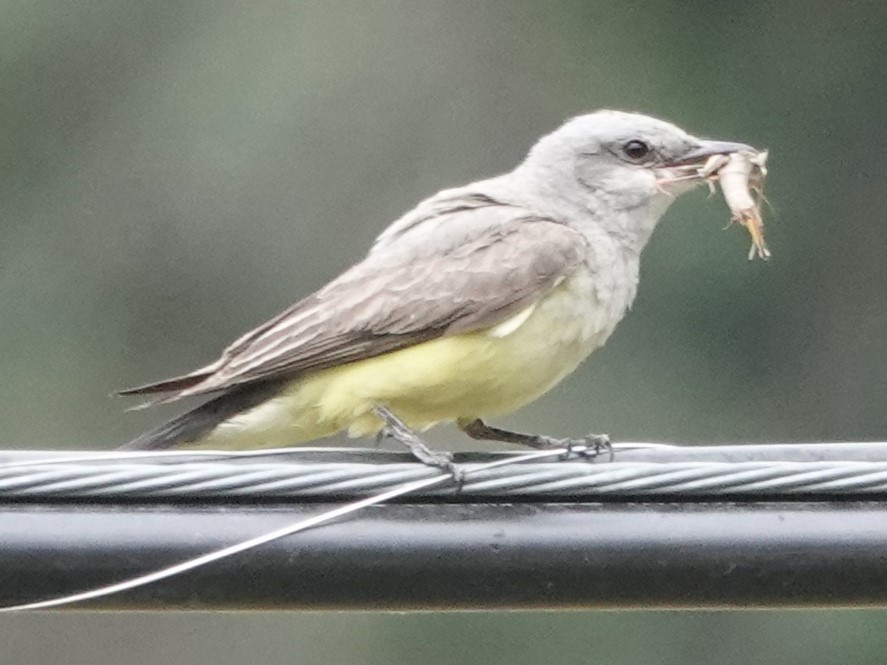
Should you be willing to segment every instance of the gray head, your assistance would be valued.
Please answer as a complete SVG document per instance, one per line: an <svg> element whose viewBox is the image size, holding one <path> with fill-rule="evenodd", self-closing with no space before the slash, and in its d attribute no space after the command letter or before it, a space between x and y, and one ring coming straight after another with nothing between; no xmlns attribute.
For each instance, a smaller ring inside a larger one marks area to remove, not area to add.
<svg viewBox="0 0 887 665"><path fill-rule="evenodd" d="M554 197L607 217L622 211L637 211L638 225L651 227L674 197L702 181L698 178L685 178L712 155L752 149L744 144L700 139L667 122L643 115L609 110L603 110L571 119L558 129L539 140L515 173L546 198ZM621 220L623 226L632 220Z"/></svg>

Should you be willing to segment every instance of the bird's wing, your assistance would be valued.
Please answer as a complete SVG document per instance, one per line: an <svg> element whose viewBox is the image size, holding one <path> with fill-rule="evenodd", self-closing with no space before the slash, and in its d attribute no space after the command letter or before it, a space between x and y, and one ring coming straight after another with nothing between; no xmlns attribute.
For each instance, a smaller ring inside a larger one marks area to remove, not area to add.
<svg viewBox="0 0 887 665"><path fill-rule="evenodd" d="M459 226L467 222L478 232L439 251L429 251L430 237L422 252L411 251L398 259L393 251L375 252L323 288L234 342L216 362L187 375L121 392L125 394L173 393L156 401L169 402L180 397L223 390L247 383L272 380L373 357L438 337L491 327L519 312L554 287L586 258L587 246L584 236L561 223L535 215L520 207L499 205L494 213L487 205L469 210L462 208L451 213ZM465 216L479 216L474 225ZM435 218L446 225L439 210ZM391 265L386 265L386 255L392 255ZM492 213L496 223L488 223Z"/></svg>

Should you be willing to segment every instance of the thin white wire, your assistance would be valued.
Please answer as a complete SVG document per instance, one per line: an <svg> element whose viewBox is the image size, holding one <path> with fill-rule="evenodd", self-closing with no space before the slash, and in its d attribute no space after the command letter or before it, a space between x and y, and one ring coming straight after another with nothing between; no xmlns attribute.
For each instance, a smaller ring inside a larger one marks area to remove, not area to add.
<svg viewBox="0 0 887 665"><path fill-rule="evenodd" d="M116 461L120 460L133 461L164 459L203 457L214 459L243 458L273 456L311 452L326 452L331 451L360 453L377 452L376 450L358 447L291 447L255 450L233 451L199 450L133 451L113 451L105 453L98 452L85 454L74 454L66 455L60 452L58 457L40 458L22 461L0 463L0 468L10 468L71 463L102 461Z"/></svg>
<svg viewBox="0 0 887 665"><path fill-rule="evenodd" d="M74 453L66 455L61 451L57 457L39 458L13 462L0 462L0 469L71 463L113 461L138 461L160 459L191 459L195 457L205 457L213 459L274 457L284 455L299 455L305 453L356 453L371 454L380 452L379 448L316 446L289 447L237 451L199 450L129 451L91 452L87 454ZM624 442L612 444L614 450L662 449L681 448L678 445L648 442ZM522 461L527 453L519 451L496 451L496 454L519 457ZM396 453L401 451L384 450L385 453ZM546 457L552 451L544 451ZM578 452L578 446L571 449Z"/></svg>

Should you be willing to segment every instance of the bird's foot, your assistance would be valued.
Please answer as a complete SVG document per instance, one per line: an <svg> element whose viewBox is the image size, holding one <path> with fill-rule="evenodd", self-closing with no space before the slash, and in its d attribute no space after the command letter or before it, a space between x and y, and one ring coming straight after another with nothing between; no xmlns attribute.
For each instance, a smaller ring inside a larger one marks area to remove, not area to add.
<svg viewBox="0 0 887 665"><path fill-rule="evenodd" d="M373 412L386 423L375 439L379 442L385 438L389 438L408 447L413 456L425 465L441 469L450 474L460 486L464 479L464 471L454 463L452 453L435 451L431 449L401 420L385 407L377 407Z"/></svg>
<svg viewBox="0 0 887 665"><path fill-rule="evenodd" d="M541 435L537 435L533 447L540 449L565 449L564 460L576 455L590 460L596 458L605 452L609 454L609 461L614 461L614 450L608 434L590 434L581 438L558 438Z"/></svg>
<svg viewBox="0 0 887 665"><path fill-rule="evenodd" d="M582 438L559 438L542 435L519 433L490 426L480 419L467 419L458 423L460 428L467 434L473 438L481 440L491 440L528 446L540 450L551 450L566 449L565 459L577 454L589 459L594 459L604 451L609 452L610 462L614 457L613 447L608 436L604 434L591 434Z"/></svg>

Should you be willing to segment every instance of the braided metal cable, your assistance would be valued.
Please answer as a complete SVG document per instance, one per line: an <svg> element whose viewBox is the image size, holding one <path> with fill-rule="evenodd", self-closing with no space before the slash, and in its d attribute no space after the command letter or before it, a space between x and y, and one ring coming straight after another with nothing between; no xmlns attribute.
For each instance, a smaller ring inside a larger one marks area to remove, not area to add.
<svg viewBox="0 0 887 665"><path fill-rule="evenodd" d="M6 453L0 463L0 499L37 500L93 499L108 500L288 499L335 500L375 495L405 483L436 477L442 472L408 460L403 455L368 451L310 451L301 455L296 451L246 456L178 454L161 455L74 453L54 454ZM463 485L442 484L411 494L412 499L456 500L502 498L526 500L560 498L574 498L583 500L655 497L714 497L720 499L740 498L869 497L887 493L887 444L867 444L869 460L839 459L843 448L849 457L860 454L853 444L830 444L828 458L814 461L755 460L741 461L669 461L670 456L679 460L689 449L655 450L661 461L631 461L631 455L619 451L616 461L560 460L531 461L492 467L471 460L460 463L466 473ZM810 456L802 444L791 448ZM756 446L767 459L768 446Z"/></svg>

